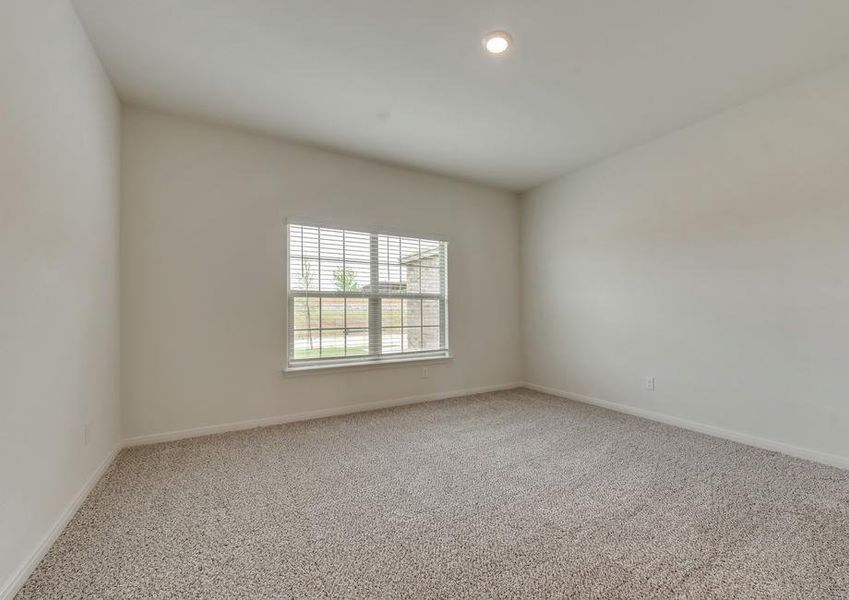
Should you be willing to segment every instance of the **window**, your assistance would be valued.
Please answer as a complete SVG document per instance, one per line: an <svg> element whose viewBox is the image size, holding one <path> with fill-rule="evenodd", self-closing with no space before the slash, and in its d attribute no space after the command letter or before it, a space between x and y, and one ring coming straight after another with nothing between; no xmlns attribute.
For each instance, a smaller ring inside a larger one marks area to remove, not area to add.
<svg viewBox="0 0 849 600"><path fill-rule="evenodd" d="M290 223L288 229L288 369L305 368L448 357L447 304L447 243L443 241Z"/></svg>

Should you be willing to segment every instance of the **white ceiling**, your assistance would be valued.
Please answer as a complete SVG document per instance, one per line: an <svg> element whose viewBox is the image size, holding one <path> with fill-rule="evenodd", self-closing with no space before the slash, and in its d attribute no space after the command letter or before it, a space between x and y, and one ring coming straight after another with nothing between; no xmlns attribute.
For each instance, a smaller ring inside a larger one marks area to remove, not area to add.
<svg viewBox="0 0 849 600"><path fill-rule="evenodd" d="M521 191L603 156L664 133L766 91L849 54L849 0L96 0L73 1L122 99L132 102L232 123L347 152ZM494 58L481 52L481 35L496 28L512 32L516 43L508 54Z"/></svg>

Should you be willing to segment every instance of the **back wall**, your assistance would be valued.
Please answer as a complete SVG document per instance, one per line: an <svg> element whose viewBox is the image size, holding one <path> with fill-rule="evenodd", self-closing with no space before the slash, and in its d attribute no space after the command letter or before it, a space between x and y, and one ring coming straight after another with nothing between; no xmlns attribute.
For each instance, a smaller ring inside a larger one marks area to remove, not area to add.
<svg viewBox="0 0 849 600"><path fill-rule="evenodd" d="M129 437L404 398L511 384L522 380L519 340L518 202L515 194L349 157L235 129L134 107L124 107L122 137L122 407L124 436ZM314 374L282 375L286 354L284 267L284 220L294 215L350 226L380 226L403 232L445 235L449 241L449 295L450 339L454 360L429 365L430 378L422 379L420 366L388 366Z"/></svg>

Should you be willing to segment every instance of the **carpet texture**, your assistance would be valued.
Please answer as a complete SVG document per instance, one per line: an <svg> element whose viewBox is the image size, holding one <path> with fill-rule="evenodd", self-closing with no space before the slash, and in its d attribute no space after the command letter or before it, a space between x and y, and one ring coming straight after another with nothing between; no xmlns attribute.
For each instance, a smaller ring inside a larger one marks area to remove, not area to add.
<svg viewBox="0 0 849 600"><path fill-rule="evenodd" d="M227 598L749 598L814 599L849 598L849 472L804 461L530 391L515 390L124 450L16 598Z"/></svg>

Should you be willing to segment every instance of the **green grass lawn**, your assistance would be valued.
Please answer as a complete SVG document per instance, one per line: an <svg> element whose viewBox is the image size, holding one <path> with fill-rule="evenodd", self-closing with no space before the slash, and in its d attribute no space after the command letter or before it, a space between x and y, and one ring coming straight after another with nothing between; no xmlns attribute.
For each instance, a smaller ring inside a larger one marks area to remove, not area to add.
<svg viewBox="0 0 849 600"><path fill-rule="evenodd" d="M312 349L295 349L295 359L305 359L352 356L362 356L368 354L368 348L364 347L347 347L347 354L344 348L328 348L320 349L316 347Z"/></svg>

